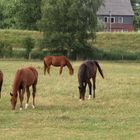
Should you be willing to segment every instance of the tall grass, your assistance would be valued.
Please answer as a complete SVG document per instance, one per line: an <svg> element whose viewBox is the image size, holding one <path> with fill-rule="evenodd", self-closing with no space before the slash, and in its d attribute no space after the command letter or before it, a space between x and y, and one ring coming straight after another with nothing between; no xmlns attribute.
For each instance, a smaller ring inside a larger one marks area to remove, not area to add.
<svg viewBox="0 0 140 140"><path fill-rule="evenodd" d="M97 72L97 81L96 100L87 100L87 99L83 102L79 102L78 84L77 79L77 74L78 68L81 62L72 62L75 72L73 76L69 76L67 68L64 68L63 72L61 76L59 74L59 68L51 67L50 76L46 75L45 77L43 74L43 63L40 61L36 62L24 61L0 61L0 68L4 74L4 83L2 91L2 97L0 101L0 140L23 140L27 139L34 140L89 140L93 139L97 140L101 139L102 140L138 140L140 136L139 129L140 131L140 101L139 103L140 95L140 63L132 62L107 62L103 61L99 62L104 72L105 77L104 81ZM38 71L39 75L39 79L37 88L36 103L36 109L31 109L32 97L30 99L30 105L27 110L19 111L19 100L15 111L11 111L10 98L9 93L11 89L13 80L16 70L22 67L30 66L30 65L35 67ZM89 95L86 93L86 97Z"/></svg>
<svg viewBox="0 0 140 140"><path fill-rule="evenodd" d="M93 54L98 55L99 60L100 59L104 59L117 60L139 60L140 58L140 45L139 47L140 41L140 33L135 32L127 33L110 33L104 32L106 33L97 33L97 36L95 41L94 39L93 46L97 48L98 51L95 52L98 52Z"/></svg>

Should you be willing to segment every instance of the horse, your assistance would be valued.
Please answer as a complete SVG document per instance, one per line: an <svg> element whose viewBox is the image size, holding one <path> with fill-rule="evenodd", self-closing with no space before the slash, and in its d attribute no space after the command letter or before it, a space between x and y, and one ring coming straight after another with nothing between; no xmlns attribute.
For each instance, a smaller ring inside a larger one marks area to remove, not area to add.
<svg viewBox="0 0 140 140"><path fill-rule="evenodd" d="M69 70L69 74L72 75L73 75L74 71L74 70L71 64L67 58L63 56L46 56L46 58L45 56L43 60L44 62L44 76L46 73L46 68L49 75L50 73L50 66L52 65L56 67L60 67L60 69L59 73L61 76L62 71L64 66L67 66Z"/></svg>
<svg viewBox="0 0 140 140"><path fill-rule="evenodd" d="M0 73L0 99L1 97L1 92L3 81L3 74L1 70Z"/></svg>
<svg viewBox="0 0 140 140"><path fill-rule="evenodd" d="M100 66L97 61L92 60L88 60L84 62L80 65L78 72L78 79L79 85L78 89L79 87L80 100L84 100L85 98L86 87L88 83L89 91L89 99L90 99L92 95L92 91L91 86L92 88L92 84L90 80L91 78L93 82L93 92L94 90L93 98L95 98L96 81L96 75L97 69L98 67L98 70L104 80L104 77L103 72Z"/></svg>
<svg viewBox="0 0 140 140"><path fill-rule="evenodd" d="M22 104L25 92L26 90L27 96L27 100L25 105L25 109L29 108L28 107L28 104L30 96L30 92L29 87L32 86L33 93L32 91L33 101L32 107L34 110L35 106L35 102L36 88L37 83L38 79L38 74L37 70L33 67L26 67L28 68L24 68L17 70L14 80L12 89L12 93L10 93L11 97L11 100L12 110L15 110L16 105L17 101L18 94L19 92L20 106L20 110L22 110L23 106Z"/></svg>

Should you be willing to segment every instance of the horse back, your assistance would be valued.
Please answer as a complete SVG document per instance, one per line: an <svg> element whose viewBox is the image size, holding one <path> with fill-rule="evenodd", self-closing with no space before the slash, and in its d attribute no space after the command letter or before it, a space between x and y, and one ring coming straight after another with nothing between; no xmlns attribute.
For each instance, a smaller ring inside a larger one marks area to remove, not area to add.
<svg viewBox="0 0 140 140"><path fill-rule="evenodd" d="M55 66L66 65L67 61L66 57L64 56L47 56L45 57L44 58L44 64L49 65L47 66L51 65Z"/></svg>
<svg viewBox="0 0 140 140"><path fill-rule="evenodd" d="M37 83L38 75L38 74L35 68L31 67L26 67L28 68L24 68L17 71L14 82L14 86L17 82L17 85L22 86L29 86L33 84L36 84Z"/></svg>

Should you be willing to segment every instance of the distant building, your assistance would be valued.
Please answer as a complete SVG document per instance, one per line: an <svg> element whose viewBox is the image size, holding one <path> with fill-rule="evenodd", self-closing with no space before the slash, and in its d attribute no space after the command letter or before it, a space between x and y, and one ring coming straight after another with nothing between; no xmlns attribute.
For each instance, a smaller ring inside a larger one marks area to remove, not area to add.
<svg viewBox="0 0 140 140"><path fill-rule="evenodd" d="M119 32L129 32L133 31L133 20L134 14L131 4L130 0L103 0L104 2L104 3L99 9L97 13L97 17L105 23L105 31L109 31L114 32L112 31Z"/></svg>

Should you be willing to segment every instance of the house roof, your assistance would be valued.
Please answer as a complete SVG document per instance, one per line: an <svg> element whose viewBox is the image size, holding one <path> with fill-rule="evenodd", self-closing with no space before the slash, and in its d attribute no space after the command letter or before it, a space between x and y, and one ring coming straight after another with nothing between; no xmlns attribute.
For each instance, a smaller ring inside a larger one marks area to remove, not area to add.
<svg viewBox="0 0 140 140"><path fill-rule="evenodd" d="M97 13L97 15L109 15L109 10L111 13L111 15L125 15L134 16L134 13L131 5L130 0L103 0L103 4L99 9Z"/></svg>

